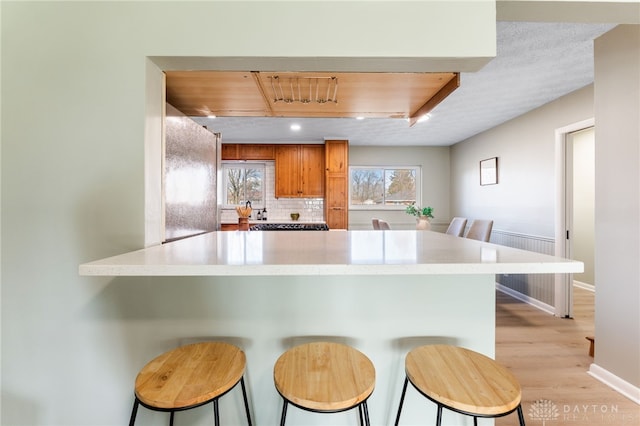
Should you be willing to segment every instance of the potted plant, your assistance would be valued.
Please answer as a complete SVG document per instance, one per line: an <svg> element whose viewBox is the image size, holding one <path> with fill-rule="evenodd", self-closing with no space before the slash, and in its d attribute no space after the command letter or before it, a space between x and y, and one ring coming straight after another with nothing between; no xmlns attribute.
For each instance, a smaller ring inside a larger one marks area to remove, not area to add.
<svg viewBox="0 0 640 426"><path fill-rule="evenodd" d="M429 219L434 218L433 213L433 207L422 207L416 206L414 202L413 204L409 205L405 210L406 213L417 217L417 222L416 229L421 230L426 230L430 229L430 224Z"/></svg>

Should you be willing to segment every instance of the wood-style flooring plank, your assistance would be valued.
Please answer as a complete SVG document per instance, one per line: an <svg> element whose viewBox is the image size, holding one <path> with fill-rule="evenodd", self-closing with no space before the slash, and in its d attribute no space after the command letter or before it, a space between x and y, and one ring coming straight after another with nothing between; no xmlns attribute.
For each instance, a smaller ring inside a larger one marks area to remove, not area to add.
<svg viewBox="0 0 640 426"><path fill-rule="evenodd" d="M496 359L512 371L521 384L523 392L522 401L526 424L530 426L636 426L640 425L640 406L586 373L594 359L588 355L589 343L585 337L594 335L594 293L580 288L574 288L574 319L565 319L552 316L501 292L497 292L496 315ZM496 426L518 425L517 415L513 414L495 420Z"/></svg>

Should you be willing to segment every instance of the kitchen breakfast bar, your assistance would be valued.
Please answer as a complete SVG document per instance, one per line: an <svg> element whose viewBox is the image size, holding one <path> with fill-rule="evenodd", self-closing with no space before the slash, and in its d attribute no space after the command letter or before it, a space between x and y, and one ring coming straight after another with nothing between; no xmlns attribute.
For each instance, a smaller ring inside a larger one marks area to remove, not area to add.
<svg viewBox="0 0 640 426"><path fill-rule="evenodd" d="M325 340L349 344L368 356L376 368L376 386L368 403L371 425L393 425L404 378L404 357L409 350L424 344L441 343L463 346L494 358L495 352L495 274L575 273L583 271L583 263L429 231L239 231L213 232L80 265L79 274L87 276L128 277L162 277L163 282L175 280L173 295L198 291L197 297L189 297L200 305L192 308L209 316L205 336L200 328L191 333L182 326L174 341L165 343L167 350L185 342L205 339L225 341L239 345L247 355L246 381L254 424L268 426L278 424L282 402L273 384L273 366L278 357L291 346L316 340ZM400 425L434 424L436 406L410 388L405 399ZM320 415L292 408L287 415L287 425L358 425L357 411ZM220 400L221 423L227 425L246 425L241 393L235 390ZM472 425L474 419L444 410L443 425ZM167 328L180 319L169 313L163 323ZM193 423L210 421L210 417L202 416ZM158 348L152 333L148 341ZM134 360L141 366L146 360ZM492 424L490 419L481 424Z"/></svg>

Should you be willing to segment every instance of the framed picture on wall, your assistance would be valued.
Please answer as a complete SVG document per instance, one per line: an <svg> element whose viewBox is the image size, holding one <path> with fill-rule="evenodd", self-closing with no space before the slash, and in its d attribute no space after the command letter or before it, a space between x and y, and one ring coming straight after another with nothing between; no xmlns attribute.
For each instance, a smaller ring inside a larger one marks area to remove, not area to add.
<svg viewBox="0 0 640 426"><path fill-rule="evenodd" d="M480 185L492 185L498 183L498 158L496 157L486 159L480 161Z"/></svg>

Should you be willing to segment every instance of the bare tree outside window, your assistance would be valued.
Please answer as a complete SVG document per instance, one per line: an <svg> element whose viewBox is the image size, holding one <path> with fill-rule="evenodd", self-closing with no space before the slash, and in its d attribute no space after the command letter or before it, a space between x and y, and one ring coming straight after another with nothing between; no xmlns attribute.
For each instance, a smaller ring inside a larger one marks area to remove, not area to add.
<svg viewBox="0 0 640 426"><path fill-rule="evenodd" d="M379 169L353 169L351 175L351 204L371 205L382 204L384 196L384 189L383 170Z"/></svg>
<svg viewBox="0 0 640 426"><path fill-rule="evenodd" d="M418 167L406 167L400 168L388 167L353 167L350 171L350 205L355 206L406 206L416 202L417 198L417 185Z"/></svg>
<svg viewBox="0 0 640 426"><path fill-rule="evenodd" d="M252 205L255 207L264 205L264 167L260 167L255 165L248 166L231 164L223 164L224 175L225 197L224 204L229 206L238 205L244 205L247 201L251 201Z"/></svg>
<svg viewBox="0 0 640 426"><path fill-rule="evenodd" d="M245 199L250 200L257 205L263 205L263 193L264 169L256 169L253 168L249 169L245 169Z"/></svg>
<svg viewBox="0 0 640 426"><path fill-rule="evenodd" d="M237 168L227 168L226 171L226 204L241 204L242 200L244 196L244 176L243 169Z"/></svg>
<svg viewBox="0 0 640 426"><path fill-rule="evenodd" d="M385 170L385 203L389 205L410 205L416 201L416 178L414 169L394 169L390 170Z"/></svg>

